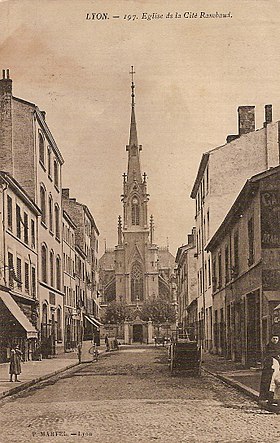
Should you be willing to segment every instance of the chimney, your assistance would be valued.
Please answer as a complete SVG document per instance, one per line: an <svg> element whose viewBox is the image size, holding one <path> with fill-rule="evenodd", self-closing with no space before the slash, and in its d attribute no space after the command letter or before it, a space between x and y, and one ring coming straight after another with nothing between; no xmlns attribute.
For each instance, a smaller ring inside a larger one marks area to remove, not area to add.
<svg viewBox="0 0 280 443"><path fill-rule="evenodd" d="M238 120L239 136L246 134L250 132L255 131L255 106L239 106L238 109Z"/></svg>
<svg viewBox="0 0 280 443"><path fill-rule="evenodd" d="M70 199L69 198L70 193L69 188L63 188L62 191L62 198L66 199Z"/></svg>
<svg viewBox="0 0 280 443"><path fill-rule="evenodd" d="M0 96L2 96L8 93L11 94L12 94L12 81L10 78L9 69L5 70L2 70L2 79L0 79Z"/></svg>
<svg viewBox="0 0 280 443"><path fill-rule="evenodd" d="M193 243L194 239L193 234L188 234L188 240L187 244L190 245Z"/></svg>
<svg viewBox="0 0 280 443"><path fill-rule="evenodd" d="M272 123L272 105L270 104L266 105L265 106L265 118L264 127L268 126L267 125L267 124Z"/></svg>

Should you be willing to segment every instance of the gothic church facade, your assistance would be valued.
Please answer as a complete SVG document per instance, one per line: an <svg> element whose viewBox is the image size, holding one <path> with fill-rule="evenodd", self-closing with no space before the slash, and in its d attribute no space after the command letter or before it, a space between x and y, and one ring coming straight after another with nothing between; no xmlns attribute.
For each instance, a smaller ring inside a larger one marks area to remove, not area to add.
<svg viewBox="0 0 280 443"><path fill-rule="evenodd" d="M129 305L139 307L147 298L162 297L171 298L171 283L175 262L175 258L169 251L168 247L159 247L154 241L154 227L153 216L148 217L148 209L149 195L147 189L147 175L141 171L140 154L142 147L138 142L135 113L135 86L132 78L132 88L131 117L129 143L126 147L128 155L128 164L127 171L123 176L123 192L121 199L123 206L123 217L119 216L118 223L118 243L114 249L106 249L100 260L100 287L103 297L103 304L107 304L113 300L124 301Z"/></svg>

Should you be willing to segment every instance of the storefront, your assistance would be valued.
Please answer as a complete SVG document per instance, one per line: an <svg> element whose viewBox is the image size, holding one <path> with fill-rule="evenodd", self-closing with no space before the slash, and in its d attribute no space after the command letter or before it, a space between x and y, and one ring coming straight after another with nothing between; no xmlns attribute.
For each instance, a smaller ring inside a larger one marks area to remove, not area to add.
<svg viewBox="0 0 280 443"><path fill-rule="evenodd" d="M0 294L0 362L5 362L9 360L11 347L19 345L25 360L32 360L33 358L37 343L38 336L38 332L16 302L9 292L1 291Z"/></svg>

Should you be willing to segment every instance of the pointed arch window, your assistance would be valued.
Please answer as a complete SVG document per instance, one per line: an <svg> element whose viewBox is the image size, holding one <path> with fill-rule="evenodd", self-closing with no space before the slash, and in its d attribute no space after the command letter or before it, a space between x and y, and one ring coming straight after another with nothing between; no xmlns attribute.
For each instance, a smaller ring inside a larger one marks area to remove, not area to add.
<svg viewBox="0 0 280 443"><path fill-rule="evenodd" d="M132 301L143 300L143 272L140 263L137 262L133 264L131 272L131 299Z"/></svg>
<svg viewBox="0 0 280 443"><path fill-rule="evenodd" d="M134 197L132 200L132 209L131 207L132 213L132 225L139 225L140 223L140 214L139 201L137 197Z"/></svg>

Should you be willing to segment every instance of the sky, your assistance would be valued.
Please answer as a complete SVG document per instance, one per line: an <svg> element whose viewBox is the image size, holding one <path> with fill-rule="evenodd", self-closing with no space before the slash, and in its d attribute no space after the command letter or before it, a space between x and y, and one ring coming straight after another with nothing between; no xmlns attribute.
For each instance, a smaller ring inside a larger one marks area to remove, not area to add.
<svg viewBox="0 0 280 443"><path fill-rule="evenodd" d="M163 247L168 243L173 254L184 243L194 223L194 203L190 196L202 153L225 143L226 135L237 133L237 106L242 105L256 105L256 125L261 128L264 118L264 104L273 104L273 120L280 120L280 1L270 0L204 0L180 1L122 0L114 1L60 0L0 0L0 70L10 68L14 95L37 104L40 109L46 111L46 120L65 160L63 168L63 187L70 187L70 196L87 205L92 213L100 232L101 253L106 239L107 247L114 247L117 241L117 217L121 214L122 174L127 170L127 154L125 149L128 142L130 118L130 66L135 68L136 117L139 143L144 147L141 153L142 171L148 174L148 190L150 194L149 213L155 216L155 241ZM229 18L199 18L201 12L230 14ZM106 13L109 18L105 20L86 20L87 14ZM198 18L184 19L184 12L196 12ZM150 20L141 17L153 13L163 17ZM181 14L181 18L174 18L176 13Z"/></svg>

